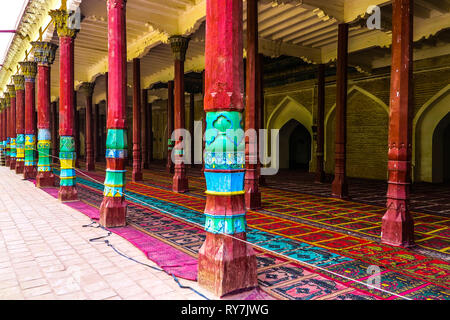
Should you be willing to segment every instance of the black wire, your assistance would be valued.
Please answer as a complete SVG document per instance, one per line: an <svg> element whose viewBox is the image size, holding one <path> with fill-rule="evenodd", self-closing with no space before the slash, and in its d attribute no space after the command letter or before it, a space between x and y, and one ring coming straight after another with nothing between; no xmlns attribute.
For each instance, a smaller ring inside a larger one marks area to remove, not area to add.
<svg viewBox="0 0 450 320"><path fill-rule="evenodd" d="M99 224L94 220L91 219L91 223L87 225L83 225L83 227L100 228L109 233L104 236L89 239L90 242L104 242L107 246L112 248L116 253L125 258L132 261L150 268L160 272L163 272L171 276L181 289L188 289L192 291L207 300L210 300L201 293L189 286L185 286L180 283L178 279L174 274L166 272L165 270L150 265L137 260L124 254L114 247L106 238L112 235L111 231L108 230ZM97 226L93 226L93 224L98 224Z"/></svg>

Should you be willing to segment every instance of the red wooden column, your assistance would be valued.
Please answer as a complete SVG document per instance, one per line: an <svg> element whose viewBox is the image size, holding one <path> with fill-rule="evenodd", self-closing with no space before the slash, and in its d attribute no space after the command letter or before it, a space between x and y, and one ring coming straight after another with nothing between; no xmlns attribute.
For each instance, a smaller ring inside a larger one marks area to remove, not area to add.
<svg viewBox="0 0 450 320"><path fill-rule="evenodd" d="M143 108L141 111L141 116L143 128L142 137L142 168L144 169L148 169L148 145L149 135L148 114L148 93L147 89L142 89L142 104Z"/></svg>
<svg viewBox="0 0 450 320"><path fill-rule="evenodd" d="M258 115L257 121L260 130L265 128L264 107L265 103L264 102L264 58L263 54L258 54L257 59L257 77L258 75L257 84L258 99L257 110L257 117ZM259 156L259 150L261 147L261 141L258 145L258 163L259 181L259 185L262 186L266 185L265 176L261 174L261 162Z"/></svg>
<svg viewBox="0 0 450 320"><path fill-rule="evenodd" d="M142 181L142 165L141 161L142 157L141 152L141 87L140 80L141 82L140 71L140 58L134 58L133 61L133 163L132 180L133 182Z"/></svg>
<svg viewBox="0 0 450 320"><path fill-rule="evenodd" d="M74 131L75 147L76 156L75 163L75 167L78 168L80 167L79 162L81 156L80 155L81 148L80 131L81 131L80 124L80 112L77 105L78 105L77 98L77 91L74 91L73 97L74 115L74 124L73 124L75 132Z"/></svg>
<svg viewBox="0 0 450 320"><path fill-rule="evenodd" d="M204 137L206 129L206 113L203 107L202 114L202 150L205 150L205 137ZM203 70L202 73L202 95L203 105L204 107L205 95L205 70ZM205 166L204 155L202 152L202 172L204 172Z"/></svg>
<svg viewBox="0 0 450 320"><path fill-rule="evenodd" d="M257 0L247 0L247 50L246 73L246 96L245 119L245 130L251 134L246 137L246 161L245 184L245 204L247 209L257 209L261 207L261 194L259 189L258 154L258 139L257 135L258 131L258 107L259 93L257 89L258 76L257 72L258 38L258 4ZM254 131L255 135L252 134Z"/></svg>
<svg viewBox="0 0 450 320"><path fill-rule="evenodd" d="M56 101L51 106L55 108L50 114L50 68L54 61L56 51L58 46L50 42L33 42L34 58L38 68L37 77L37 141L38 157L36 183L36 187L54 187L55 183L55 177L52 171L52 160L56 160L57 158L50 159L50 149L53 148L52 156L57 157L57 147L56 128L53 127L54 134L51 133L50 128L51 116L53 116L52 126L56 126Z"/></svg>
<svg viewBox="0 0 450 320"><path fill-rule="evenodd" d="M94 122L93 124L92 100L95 83L83 82L79 89L85 96L86 101L85 102L86 109L85 110L85 144L86 166L86 170L91 171L95 171L94 139L97 139L97 136L94 137L93 130Z"/></svg>
<svg viewBox="0 0 450 320"><path fill-rule="evenodd" d="M35 179L37 172L37 165L35 156L36 142L35 117L35 79L37 71L37 64L33 61L26 61L24 62L20 62L21 67L25 80L25 115L24 124L25 128L24 157L24 179Z"/></svg>
<svg viewBox="0 0 450 320"><path fill-rule="evenodd" d="M95 163L99 160L99 156L98 155L100 154L99 149L101 141L101 135L99 131L99 104L94 104L93 113L93 141L94 159Z"/></svg>
<svg viewBox="0 0 450 320"><path fill-rule="evenodd" d="M174 173L174 164L172 161L171 157L173 146L173 141L171 140L171 136L174 129L174 81L168 81L168 89L167 112L167 127L168 141L167 145L168 149L167 156L167 162L166 169L168 173Z"/></svg>
<svg viewBox="0 0 450 320"><path fill-rule="evenodd" d="M149 164L154 161L153 154L154 147L153 144L153 125L152 127L153 122L153 118L152 103L149 103L148 106L148 112L147 116L148 116L147 120L148 128L148 148L147 152L148 156L148 162Z"/></svg>
<svg viewBox="0 0 450 320"><path fill-rule="evenodd" d="M5 118L6 110L6 102L4 97L0 98L0 111L1 109L0 116L0 145L1 150L0 157L0 166L5 166L6 157L7 151L6 147L7 143L6 139L5 130L4 131L6 124Z"/></svg>
<svg viewBox="0 0 450 320"><path fill-rule="evenodd" d="M243 44L242 37L243 5L242 0L206 0L205 81L205 103L204 107L206 114L207 138L205 150L205 174L207 189L206 194L205 219L206 240L199 251L198 260L198 284L210 290L219 296L238 290L257 286L256 257L251 246L241 240L246 240L246 213L244 196L245 152L245 141L242 130L242 113L244 108L243 93Z"/></svg>
<svg viewBox="0 0 450 320"><path fill-rule="evenodd" d="M337 64L336 87L337 87L336 100L336 118L335 141L335 176L332 185L332 196L340 198L348 198L348 187L346 173L346 125L347 103L347 76L348 54L348 24L342 23L338 27L338 41Z"/></svg>
<svg viewBox="0 0 450 320"><path fill-rule="evenodd" d="M191 92L193 93L190 93L189 114L189 130L191 137L190 150L191 148L190 155L191 167L194 167L194 127L195 107L195 93Z"/></svg>
<svg viewBox="0 0 450 320"><path fill-rule="evenodd" d="M325 177L324 168L324 118L325 96L325 64L318 64L318 94L317 101L318 105L317 114L317 136L316 144L317 142L316 153L316 164L315 181L320 183L324 182Z"/></svg>
<svg viewBox="0 0 450 320"><path fill-rule="evenodd" d="M126 216L127 206L124 195L126 178L125 162L124 162L127 152L126 111L127 88L126 27L126 0L107 0L108 22L108 63L109 67L108 82L108 102L107 125L108 129L106 147L106 155L107 169L105 181L104 196L100 209L100 224L106 227L117 227L126 225Z"/></svg>
<svg viewBox="0 0 450 320"><path fill-rule="evenodd" d="M10 170L15 170L16 166L16 97L15 86L12 84L8 85L7 84L8 93L9 91L10 103L10 142Z"/></svg>
<svg viewBox="0 0 450 320"><path fill-rule="evenodd" d="M59 120L60 150L59 156L61 168L60 173L60 186L58 194L58 199L64 202L78 199L76 184L75 162L77 157L76 150L77 145L74 138L77 132L74 127L74 111L75 105L74 84L74 41L77 30L69 28L68 23L68 12L63 9L49 11L50 15L53 19L59 38L59 51L60 65L59 70L60 83Z"/></svg>
<svg viewBox="0 0 450 320"><path fill-rule="evenodd" d="M185 57L189 42L189 38L181 36L171 36L169 39L174 57L174 125L174 130L183 129L185 128L185 102L184 79L184 65ZM182 139L175 141L173 150L175 162L172 190L175 192L183 193L188 191L188 179L187 179L185 163L182 159L184 155L184 149L182 146Z"/></svg>
<svg viewBox="0 0 450 320"><path fill-rule="evenodd" d="M7 92L4 92L4 101L6 109L5 110L6 114L5 115L6 126L5 124L6 134L6 138L5 136L6 142L6 146L5 151L6 149L5 165L6 167L10 167L11 155L11 138L10 134L11 130L11 112L10 99L9 92L5 91Z"/></svg>
<svg viewBox="0 0 450 320"><path fill-rule="evenodd" d="M409 210L409 198L411 179L412 131L413 91L413 84L412 80L413 64L413 0L394 0L392 18L392 51L390 107L388 154L388 173L389 171L387 198L387 210L382 220L381 241L389 245L409 247L414 246L414 224L412 216Z"/></svg>
<svg viewBox="0 0 450 320"><path fill-rule="evenodd" d="M52 153L53 159L52 160L54 163L57 159L59 152L58 143L58 135L59 137L58 130L58 122L57 124L58 117L58 113L57 102L55 102L57 101L51 102L51 133L52 149Z"/></svg>
<svg viewBox="0 0 450 320"><path fill-rule="evenodd" d="M23 174L24 168L24 161L25 153L24 155L25 139L24 133L25 119L25 81L23 75L14 75L13 79L16 91L16 165L15 170L16 174Z"/></svg>

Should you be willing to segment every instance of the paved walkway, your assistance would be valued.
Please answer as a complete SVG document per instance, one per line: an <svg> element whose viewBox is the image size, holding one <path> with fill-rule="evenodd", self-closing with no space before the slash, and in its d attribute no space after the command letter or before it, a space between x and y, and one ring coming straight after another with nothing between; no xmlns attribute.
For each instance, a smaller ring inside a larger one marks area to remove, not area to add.
<svg viewBox="0 0 450 320"><path fill-rule="evenodd" d="M83 227L91 222L85 215L61 203L57 199L38 189L30 182L26 181L5 167L0 167L0 299L172 299L204 299L190 290L181 289L169 275L138 264L119 255L103 242L89 242L90 239L107 235L103 229ZM144 254L127 241L113 233L108 239L119 251L139 261L155 266ZM210 298L210 294L199 288L196 282L180 280L183 285L189 285Z"/></svg>

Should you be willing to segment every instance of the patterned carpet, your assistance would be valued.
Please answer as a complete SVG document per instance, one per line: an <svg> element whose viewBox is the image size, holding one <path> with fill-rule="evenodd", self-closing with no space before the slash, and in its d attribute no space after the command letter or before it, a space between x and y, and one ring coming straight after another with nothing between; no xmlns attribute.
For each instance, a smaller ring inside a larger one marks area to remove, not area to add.
<svg viewBox="0 0 450 320"><path fill-rule="evenodd" d="M385 207L324 197L272 188L262 187L262 210L252 211L254 220L249 220L249 224L257 229L268 230L277 234L310 243L316 244L320 242L322 246L339 250L355 245L363 238L376 241L380 239L382 217L385 212ZM417 252L426 254L427 251L436 253L434 257L450 260L450 216L438 216L427 213L412 212L415 223L415 241L418 247ZM195 176L189 176L189 183L190 190L189 194L193 196L190 203L182 203L192 208L203 210L204 206L204 194L205 186L203 177ZM153 168L152 172L144 171L144 186L157 186L171 190L172 177L162 170ZM313 226L330 230L327 234L317 231L304 232ZM138 184L131 184L132 188L138 188ZM170 196L167 194L163 197L170 200ZM104 168L98 165L98 169L103 170ZM338 237L340 241L335 241Z"/></svg>
<svg viewBox="0 0 450 320"><path fill-rule="evenodd" d="M415 299L450 299L450 268L447 262L406 250L385 246L369 240L322 228L315 222L313 226L307 218L305 224L289 219L292 212L303 211L326 210L332 207L345 213L363 210L371 214L375 212L354 202L349 208L348 203L342 201L341 206L337 207L335 203L317 203L308 195L296 195L295 204L286 192L266 188L262 191L273 190L270 194L264 196L265 208L273 201L280 201L275 210L282 206L290 208L298 204L301 209L281 211L285 218L262 212L248 212L248 241L257 246L259 281L262 288L271 295L283 299L401 299L397 296L375 289L369 289L364 283L372 276L371 265L380 266L381 283L381 288L396 294ZM175 194L162 188L171 180L162 173L145 173L145 179L158 178L151 182L161 187L135 183L127 183L127 192L129 203L128 221L137 228L195 257L205 237L202 227L204 219L202 213L204 205L203 190L199 193L195 192L201 189L202 181L197 178L191 178L191 194L185 195ZM101 201L102 186L78 175L80 197L85 201L98 206ZM102 175L87 173L102 182ZM139 203L152 206L154 210L134 204ZM318 198L324 200L338 200Z"/></svg>

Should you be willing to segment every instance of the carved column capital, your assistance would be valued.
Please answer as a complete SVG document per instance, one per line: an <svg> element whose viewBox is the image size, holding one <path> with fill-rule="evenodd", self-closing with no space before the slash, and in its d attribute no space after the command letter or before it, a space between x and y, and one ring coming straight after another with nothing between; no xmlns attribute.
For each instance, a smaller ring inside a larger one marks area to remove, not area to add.
<svg viewBox="0 0 450 320"><path fill-rule="evenodd" d="M1 99L0 97L0 110L3 111L7 106L6 102L6 98L2 97Z"/></svg>
<svg viewBox="0 0 450 320"><path fill-rule="evenodd" d="M7 88L9 95L10 98L15 98L16 96L16 91L15 86L14 84L11 84L7 85Z"/></svg>
<svg viewBox="0 0 450 320"><path fill-rule="evenodd" d="M70 24L69 23L69 14L67 10L59 9L56 10L51 10L50 9L49 14L52 18L59 37L68 37L75 38L76 35L79 30L71 28Z"/></svg>
<svg viewBox="0 0 450 320"><path fill-rule="evenodd" d="M25 80L23 75L13 75L12 78L14 83L15 89L16 91L20 90L24 90L25 88L24 83L25 85Z"/></svg>
<svg viewBox="0 0 450 320"><path fill-rule="evenodd" d="M177 35L173 36L172 36L168 39L171 46L172 51L175 60L185 61L185 57L188 46L188 44L190 40L190 38L182 36Z"/></svg>
<svg viewBox="0 0 450 320"><path fill-rule="evenodd" d="M31 43L33 47L34 55L34 61L39 65L43 65L47 66L52 65L55 59L55 54L58 47L56 44L49 42L36 41Z"/></svg>
<svg viewBox="0 0 450 320"><path fill-rule="evenodd" d="M24 62L19 62L19 63L21 67L22 73L24 77L26 82L34 82L37 72L37 63L33 61L22 61Z"/></svg>
<svg viewBox="0 0 450 320"><path fill-rule="evenodd" d="M5 102L5 106L7 109L10 105L10 94L7 92L5 92L3 96L3 98Z"/></svg>

